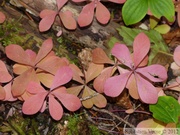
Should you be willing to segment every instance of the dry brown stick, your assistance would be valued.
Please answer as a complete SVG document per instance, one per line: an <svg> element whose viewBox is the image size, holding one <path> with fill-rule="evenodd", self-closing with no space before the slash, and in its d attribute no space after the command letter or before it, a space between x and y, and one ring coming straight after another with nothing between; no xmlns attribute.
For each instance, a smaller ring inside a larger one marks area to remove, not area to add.
<svg viewBox="0 0 180 135"><path fill-rule="evenodd" d="M93 110L104 113L108 114L113 117L114 117L120 121L121 121L127 125L132 128L135 128L135 126L131 124L127 121L126 122L123 118L119 117L111 112L107 110L103 109L99 109L95 107L92 107Z"/></svg>

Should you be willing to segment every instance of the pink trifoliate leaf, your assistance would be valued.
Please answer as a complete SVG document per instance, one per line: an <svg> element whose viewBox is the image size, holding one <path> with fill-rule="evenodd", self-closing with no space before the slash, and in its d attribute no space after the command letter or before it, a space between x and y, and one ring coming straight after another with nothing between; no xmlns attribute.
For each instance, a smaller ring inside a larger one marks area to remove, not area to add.
<svg viewBox="0 0 180 135"><path fill-rule="evenodd" d="M48 55L49 52L50 54L50 50L51 51L53 47L53 43L51 38L50 38L46 40L42 43L42 46L41 46L39 51L38 52L37 56L35 60L35 64L36 64L42 60L42 59Z"/></svg>
<svg viewBox="0 0 180 135"><path fill-rule="evenodd" d="M134 40L133 45L133 50L134 62L134 66L137 67L145 57L149 51L150 47L150 41L148 37L143 33L141 33L137 35Z"/></svg>
<svg viewBox="0 0 180 135"><path fill-rule="evenodd" d="M64 12L60 12L59 15L63 24L65 27L66 28L70 30L75 30L77 26L75 19L74 20L72 13L70 11L66 11Z"/></svg>
<svg viewBox="0 0 180 135"><path fill-rule="evenodd" d="M96 11L95 16L96 14L96 18L98 21L99 22L102 24L107 24L109 22L110 18L110 13L108 9L100 2L97 2Z"/></svg>
<svg viewBox="0 0 180 135"><path fill-rule="evenodd" d="M73 75L73 73L70 67L66 66L64 66L60 68L56 73L52 84L51 89L52 90L60 86L65 84L71 80Z"/></svg>
<svg viewBox="0 0 180 135"><path fill-rule="evenodd" d="M62 117L63 113L63 109L59 102L55 99L53 95L50 94L49 97L49 112L51 116L54 120L60 120Z"/></svg>
<svg viewBox="0 0 180 135"><path fill-rule="evenodd" d="M140 76L141 75L135 74L136 81L138 89L138 91L140 98L144 103L151 104L155 104L157 102L158 98L158 94L156 88L149 82Z"/></svg>
<svg viewBox="0 0 180 135"><path fill-rule="evenodd" d="M114 76L112 77L107 79L104 86L104 93L108 96L112 97L116 97L121 94L121 93L124 89L126 85L128 80L131 73L132 72L127 72L129 73L120 74L122 75Z"/></svg>
<svg viewBox="0 0 180 135"><path fill-rule="evenodd" d="M111 60L110 59L103 50L104 49L98 48L97 48L93 50L92 53L92 59L93 63L100 64L109 63L107 64L112 64L115 63Z"/></svg>
<svg viewBox="0 0 180 135"><path fill-rule="evenodd" d="M0 23L3 23L5 21L6 17L4 14L5 13L0 12Z"/></svg>
<svg viewBox="0 0 180 135"><path fill-rule="evenodd" d="M92 98L92 100L95 106L97 106L99 108L103 108L107 105L107 101L105 97L101 94L98 94Z"/></svg>
<svg viewBox="0 0 180 135"><path fill-rule="evenodd" d="M125 2L127 0L108 0L108 1L120 4Z"/></svg>
<svg viewBox="0 0 180 135"><path fill-rule="evenodd" d="M2 83L9 82L12 78L12 77L9 73L7 69L5 63L4 65L3 61L0 60L0 82Z"/></svg>
<svg viewBox="0 0 180 135"><path fill-rule="evenodd" d="M78 23L80 26L81 27L87 26L90 25L91 21L92 22L94 14L95 4L93 0L92 2L83 7L83 8L78 18Z"/></svg>
<svg viewBox="0 0 180 135"><path fill-rule="evenodd" d="M12 60L21 64L33 65L33 64L30 60L30 59L27 54L23 49L21 46L13 44L9 45L5 48L5 50L6 54L8 58Z"/></svg>
<svg viewBox="0 0 180 135"><path fill-rule="evenodd" d="M122 63L130 68L133 68L133 64L130 52L129 51L129 50L126 45L122 44L116 43L112 49L111 51L112 55L113 55Z"/></svg>
<svg viewBox="0 0 180 135"><path fill-rule="evenodd" d="M173 57L175 62L179 67L180 65L180 46L178 46L177 48L176 46Z"/></svg>
<svg viewBox="0 0 180 135"><path fill-rule="evenodd" d="M162 82L166 80L167 78L167 72L165 68L166 67L160 66L162 65L154 64L156 65L151 65L146 67L140 68L139 68L135 71L138 72L146 77L150 80L154 82Z"/></svg>
<svg viewBox="0 0 180 135"><path fill-rule="evenodd" d="M58 9L59 10L63 7L68 0L56 0Z"/></svg>
<svg viewBox="0 0 180 135"><path fill-rule="evenodd" d="M23 113L26 114L31 115L37 113L42 108L44 100L48 93L45 91L43 92L41 92L37 94L30 97L24 101L22 108Z"/></svg>
<svg viewBox="0 0 180 135"><path fill-rule="evenodd" d="M104 69L100 75L96 78L95 79L93 83L93 87L96 88L94 89L100 93L103 93L104 91L104 85L106 80L112 75L112 71L114 67L109 67L105 69Z"/></svg>
<svg viewBox="0 0 180 135"><path fill-rule="evenodd" d="M4 89L0 84L0 100L4 100L6 96L6 94Z"/></svg>
<svg viewBox="0 0 180 135"><path fill-rule="evenodd" d="M57 12L55 11L53 12L51 13L53 14L48 15L43 18L42 19L39 24L39 28L40 32L42 32L46 31L50 29L54 21L57 14Z"/></svg>
<svg viewBox="0 0 180 135"><path fill-rule="evenodd" d="M53 91L52 90L52 94L55 94L53 95L59 99L59 100L63 105L65 107L70 111L74 111L78 110L81 106L81 104L80 100L77 96L70 94L67 93L65 87L61 87L57 89Z"/></svg>
<svg viewBox="0 0 180 135"><path fill-rule="evenodd" d="M92 63L90 63L87 71L85 74L86 83L90 82L92 80L98 76L100 74L104 67L104 65L99 65Z"/></svg>
<svg viewBox="0 0 180 135"><path fill-rule="evenodd" d="M44 89L39 83L35 82L31 81L33 82L29 82L29 84L28 84L26 89L29 93L34 94L41 93L39 92L44 92L45 90Z"/></svg>
<svg viewBox="0 0 180 135"><path fill-rule="evenodd" d="M18 99L14 97L12 95L11 89L12 83L11 82L7 84L4 86L4 88L6 95L4 101L14 101Z"/></svg>

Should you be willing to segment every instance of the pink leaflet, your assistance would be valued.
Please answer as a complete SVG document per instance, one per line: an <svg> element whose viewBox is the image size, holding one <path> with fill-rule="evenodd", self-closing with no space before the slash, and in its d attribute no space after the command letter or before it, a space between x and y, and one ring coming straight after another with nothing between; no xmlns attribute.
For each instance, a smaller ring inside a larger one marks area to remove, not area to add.
<svg viewBox="0 0 180 135"><path fill-rule="evenodd" d="M100 74L104 67L104 65L99 65L92 63L90 63L87 71L85 74L85 80L86 84L95 78Z"/></svg>
<svg viewBox="0 0 180 135"><path fill-rule="evenodd" d="M173 57L175 62L179 67L180 65L180 46L178 46L177 48L176 46Z"/></svg>
<svg viewBox="0 0 180 135"><path fill-rule="evenodd" d="M0 82L2 83L9 82L12 78L12 77L9 73L7 69L5 63L4 65L3 61L0 60Z"/></svg>
<svg viewBox="0 0 180 135"><path fill-rule="evenodd" d="M114 63L106 54L103 50L102 48L97 48L93 50L92 53L92 59L93 63L100 64L108 63L109 64L114 64Z"/></svg>
<svg viewBox="0 0 180 135"><path fill-rule="evenodd" d="M141 74L146 77L153 82L162 82L166 80L167 78L167 72L165 68L165 67L162 66L157 64L153 64L155 65L151 65L146 67L141 68L137 68L136 71L137 72Z"/></svg>
<svg viewBox="0 0 180 135"><path fill-rule="evenodd" d="M6 96L6 94L4 89L0 84L0 100L4 100Z"/></svg>
<svg viewBox="0 0 180 135"><path fill-rule="evenodd" d="M108 9L100 2L97 2L96 11L95 15L97 20L99 21L97 22L100 22L102 24L107 24L109 22L110 18L110 13Z"/></svg>
<svg viewBox="0 0 180 135"><path fill-rule="evenodd" d="M43 42L41 48L40 46L40 50L39 50L35 60L35 64L34 62L35 65L39 62L45 57L49 54L47 53L51 53L49 52L51 51L53 47L53 43L51 38L48 39Z"/></svg>
<svg viewBox="0 0 180 135"><path fill-rule="evenodd" d="M46 31L50 29L54 21L57 14L57 12L55 11L53 12L52 13L52 14L46 16L42 18L42 19L39 24L39 28L40 32L42 32Z"/></svg>
<svg viewBox="0 0 180 135"><path fill-rule="evenodd" d="M51 116L54 120L60 120L62 117L63 113L63 109L59 102L55 99L53 95L50 94L48 97L49 97L49 112Z"/></svg>
<svg viewBox="0 0 180 135"><path fill-rule="evenodd" d="M46 96L47 96L48 92L44 90L44 92L40 92L37 94L30 97L24 101L22 108L22 110L24 114L28 114L29 115L34 114L41 110L42 107Z"/></svg>
<svg viewBox="0 0 180 135"><path fill-rule="evenodd" d="M87 0L72 0L73 2L77 2L78 3L79 2L83 2Z"/></svg>
<svg viewBox="0 0 180 135"><path fill-rule="evenodd" d="M121 94L121 93L124 89L126 85L130 75L131 75L131 72L129 72L116 76L111 77L106 80L104 87L104 93L108 96L112 97L116 97Z"/></svg>
<svg viewBox="0 0 180 135"><path fill-rule="evenodd" d="M143 33L139 33L135 38L133 44L133 49L134 63L134 67L137 67L145 57L149 51L150 47L150 41L148 37Z"/></svg>
<svg viewBox="0 0 180 135"><path fill-rule="evenodd" d="M72 79L73 73L70 67L66 66L64 66L60 68L56 73L54 79L52 83L51 90L52 90L62 85L67 83L68 82Z"/></svg>
<svg viewBox="0 0 180 135"><path fill-rule="evenodd" d="M122 44L116 43L112 49L111 51L112 55L116 57L119 61L130 68L133 68L133 64L130 52L129 51L129 50L126 45Z"/></svg>
<svg viewBox="0 0 180 135"><path fill-rule="evenodd" d="M93 86L98 93L103 93L104 91L104 85L106 80L112 75L112 71L114 67L109 67L105 69L104 69L100 75L96 78L95 79L93 82Z"/></svg>
<svg viewBox="0 0 180 135"><path fill-rule="evenodd" d="M56 11L51 10L47 9L45 9L41 11L39 16L42 18L43 18L50 15L54 14Z"/></svg>
<svg viewBox="0 0 180 135"><path fill-rule="evenodd" d="M63 7L68 0L56 0L57 6L59 11L62 7Z"/></svg>
<svg viewBox="0 0 180 135"><path fill-rule="evenodd" d="M125 3L126 0L108 0L108 1L120 4Z"/></svg>
<svg viewBox="0 0 180 135"><path fill-rule="evenodd" d="M30 83L28 84L26 89L29 93L34 94L41 93L39 92L44 92L44 89L39 83L31 81L32 82L28 82Z"/></svg>
<svg viewBox="0 0 180 135"><path fill-rule="evenodd" d="M66 28L70 30L75 30L77 26L75 19L74 20L72 13L70 11L66 11L64 12L60 12L59 15L63 24L65 27Z"/></svg>
<svg viewBox="0 0 180 135"><path fill-rule="evenodd" d="M157 102L158 98L158 94L156 88L149 82L140 76L141 75L135 74L136 82L138 88L138 92L141 100L145 103L150 104L155 104Z"/></svg>
<svg viewBox="0 0 180 135"><path fill-rule="evenodd" d="M74 111L78 110L81 106L81 104L80 100L77 96L70 94L69 95L66 91L66 88L65 87L61 87L51 92L54 96L58 98L59 100L63 105L65 107L70 111Z"/></svg>
<svg viewBox="0 0 180 135"><path fill-rule="evenodd" d="M14 97L12 95L11 89L12 83L11 82L7 84L4 86L4 88L6 95L4 101L14 101L18 99Z"/></svg>
<svg viewBox="0 0 180 135"><path fill-rule="evenodd" d="M0 12L0 23L3 23L5 21L6 17L4 14L5 13Z"/></svg>
<svg viewBox="0 0 180 135"><path fill-rule="evenodd" d="M29 56L28 55L23 49L21 46L13 44L9 45L5 48L5 50L6 54L8 58L12 60L21 64L29 65L33 65L33 64L30 60Z"/></svg>
<svg viewBox="0 0 180 135"><path fill-rule="evenodd" d="M30 61L35 61L36 55L37 54L33 51L29 49L28 49L26 50L25 51L25 52L28 56L30 59Z"/></svg>
<svg viewBox="0 0 180 135"><path fill-rule="evenodd" d="M81 27L87 26L90 25L91 21L92 22L94 14L95 4L93 0L92 2L84 6L78 18L78 23L80 26Z"/></svg>

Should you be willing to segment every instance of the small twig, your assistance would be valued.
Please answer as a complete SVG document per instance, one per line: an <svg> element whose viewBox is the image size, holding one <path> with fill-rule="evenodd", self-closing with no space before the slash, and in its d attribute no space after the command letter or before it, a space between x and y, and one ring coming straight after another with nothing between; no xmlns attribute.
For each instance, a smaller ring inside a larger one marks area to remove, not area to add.
<svg viewBox="0 0 180 135"><path fill-rule="evenodd" d="M100 93L93 93L95 94L82 98L80 98L80 101L84 101L92 98L98 95Z"/></svg>
<svg viewBox="0 0 180 135"><path fill-rule="evenodd" d="M126 122L123 118L119 117L116 115L112 113L107 110L103 109L99 109L95 107L92 107L93 110L104 113L108 114L113 117L114 117L120 121L121 121L130 127L134 129L135 127L135 126L131 124L127 121Z"/></svg>

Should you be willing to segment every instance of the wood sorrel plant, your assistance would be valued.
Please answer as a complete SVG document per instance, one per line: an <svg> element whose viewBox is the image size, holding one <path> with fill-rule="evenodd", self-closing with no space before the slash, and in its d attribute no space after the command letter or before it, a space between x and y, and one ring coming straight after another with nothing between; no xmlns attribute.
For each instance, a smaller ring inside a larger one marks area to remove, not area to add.
<svg viewBox="0 0 180 135"><path fill-rule="evenodd" d="M115 44L111 51L112 55L118 59L121 64L122 62L122 66L126 66L128 68L122 68L120 65L118 68L120 75L114 76L107 79L104 86L104 93L109 96L114 97L120 95L124 88L128 88L130 94L133 98L142 100L144 102L149 104L153 104L157 102L158 97L158 93L156 89L151 82L162 82L166 80L167 78L167 74L166 69L162 66L157 64L148 66L146 66L148 61L148 53L150 49L150 42L148 38L144 33L139 33L134 40L133 47L133 54L131 55L126 45L122 44Z"/></svg>

